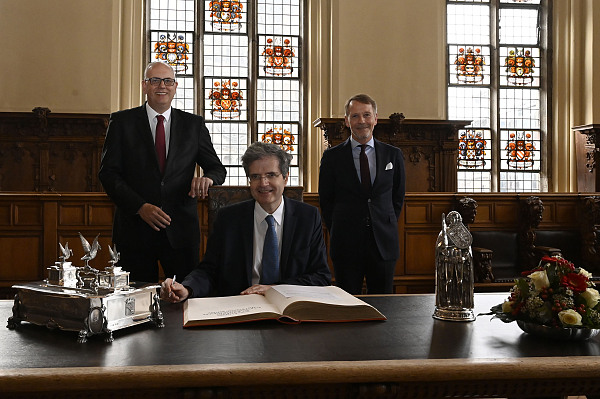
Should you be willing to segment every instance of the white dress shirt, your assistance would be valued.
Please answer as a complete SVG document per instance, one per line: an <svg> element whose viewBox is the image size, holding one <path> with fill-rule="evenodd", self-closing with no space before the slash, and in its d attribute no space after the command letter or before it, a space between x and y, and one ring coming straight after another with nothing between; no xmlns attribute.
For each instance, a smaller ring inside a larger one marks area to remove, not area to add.
<svg viewBox="0 0 600 399"><path fill-rule="evenodd" d="M162 114L165 118L163 123L165 130L165 137L166 155L168 156L169 149L170 145L170 137L171 115L171 106L169 109ZM152 132L153 140L155 143L156 135L157 117L159 114L146 103L146 108L150 126Z"/></svg>
<svg viewBox="0 0 600 399"><path fill-rule="evenodd" d="M260 206L258 202L255 202L254 217L253 240L253 260L252 281L252 285L259 283L262 270L262 256L265 237L268 225L265 219L269 214ZM275 221L275 225L278 241L279 258L281 261L281 249L283 228L284 208L284 202L283 198L280 205L272 214Z"/></svg>
<svg viewBox="0 0 600 399"><path fill-rule="evenodd" d="M370 175L372 185L374 181L376 176L376 156L374 146L374 140L372 137L366 144L365 152L368 158ZM360 154L361 150L360 145L362 145L351 136L351 146L352 150L353 158L359 181L361 181L360 164Z"/></svg>

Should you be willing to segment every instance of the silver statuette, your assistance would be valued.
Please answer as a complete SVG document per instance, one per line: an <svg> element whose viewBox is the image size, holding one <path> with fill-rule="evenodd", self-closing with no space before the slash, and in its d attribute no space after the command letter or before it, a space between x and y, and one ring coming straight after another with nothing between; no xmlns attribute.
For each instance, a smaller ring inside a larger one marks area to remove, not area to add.
<svg viewBox="0 0 600 399"><path fill-rule="evenodd" d="M469 231L462 223L462 218L458 212L452 211L448 215L442 214L442 229L439 234L436 242L435 255L436 279L436 305L433 317L440 320L461 321L475 321L474 306L474 291L473 266L471 249L472 237Z"/></svg>

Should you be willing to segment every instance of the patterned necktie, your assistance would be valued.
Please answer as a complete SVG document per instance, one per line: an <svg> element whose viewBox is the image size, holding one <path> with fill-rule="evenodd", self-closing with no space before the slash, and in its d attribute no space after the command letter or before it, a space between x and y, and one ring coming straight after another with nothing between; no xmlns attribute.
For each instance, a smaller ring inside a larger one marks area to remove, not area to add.
<svg viewBox="0 0 600 399"><path fill-rule="evenodd" d="M157 118L156 134L155 141L155 146L161 173L162 175L164 172L166 161L166 149L165 134L164 121L165 117L162 115L158 115Z"/></svg>
<svg viewBox="0 0 600 399"><path fill-rule="evenodd" d="M265 219L268 225L265 237L262 261L262 269L260 283L263 284L276 284L279 280L279 255L277 234L275 228L274 218L272 215L268 215Z"/></svg>
<svg viewBox="0 0 600 399"><path fill-rule="evenodd" d="M370 175L369 162L365 151L367 146L365 143L361 145L360 160L360 168L361 182L362 188L365 193L370 193L371 189L371 180Z"/></svg>

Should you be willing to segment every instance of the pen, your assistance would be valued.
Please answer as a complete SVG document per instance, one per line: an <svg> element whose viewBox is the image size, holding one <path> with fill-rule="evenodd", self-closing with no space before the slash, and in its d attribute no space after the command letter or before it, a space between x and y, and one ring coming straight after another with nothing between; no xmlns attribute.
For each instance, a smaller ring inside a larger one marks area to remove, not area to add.
<svg viewBox="0 0 600 399"><path fill-rule="evenodd" d="M173 294L172 288L174 284L176 281L176 275L174 275L172 279L171 290L169 294L169 296L172 296Z"/></svg>

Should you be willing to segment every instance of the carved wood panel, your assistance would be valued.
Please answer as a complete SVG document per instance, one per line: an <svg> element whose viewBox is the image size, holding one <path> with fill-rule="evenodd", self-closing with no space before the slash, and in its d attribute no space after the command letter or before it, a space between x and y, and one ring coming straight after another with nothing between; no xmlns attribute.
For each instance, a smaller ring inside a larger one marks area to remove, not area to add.
<svg viewBox="0 0 600 399"><path fill-rule="evenodd" d="M93 267L104 268L108 263L108 245L112 244L111 236L114 205L104 193L72 194L20 194L0 193L0 291L6 292L14 284L46 278L46 268L57 260L59 253L58 242L67 243L74 251L73 262L80 265L83 254L78 235L80 231L89 241L99 233L102 249L91 263ZM434 292L434 244L441 227L441 214L452 210L459 194L449 193L407 193L404 208L398 223L401 253L395 268L395 293L405 293ZM584 196L576 194L539 194L545 206L544 217L538 229L562 231L595 228L593 215L600 214L597 197L592 199L587 213L576 210L584 203ZM519 202L524 197L517 194L481 194L468 195L478 202L476 221L470 225L471 231L492 231L509 232L518 230ZM209 220L209 200L198 200L201 234L201 254L205 251ZM596 230L591 230L589 237L592 258L598 260ZM315 206L319 204L318 193L300 193L302 201ZM296 195L299 188L291 187ZM328 237L325 230L325 240L327 246Z"/></svg>
<svg viewBox="0 0 600 399"><path fill-rule="evenodd" d="M97 114L53 114L48 108L36 108L30 113L0 113L0 190L20 192L103 192L98 176L101 153L109 116Z"/></svg>

